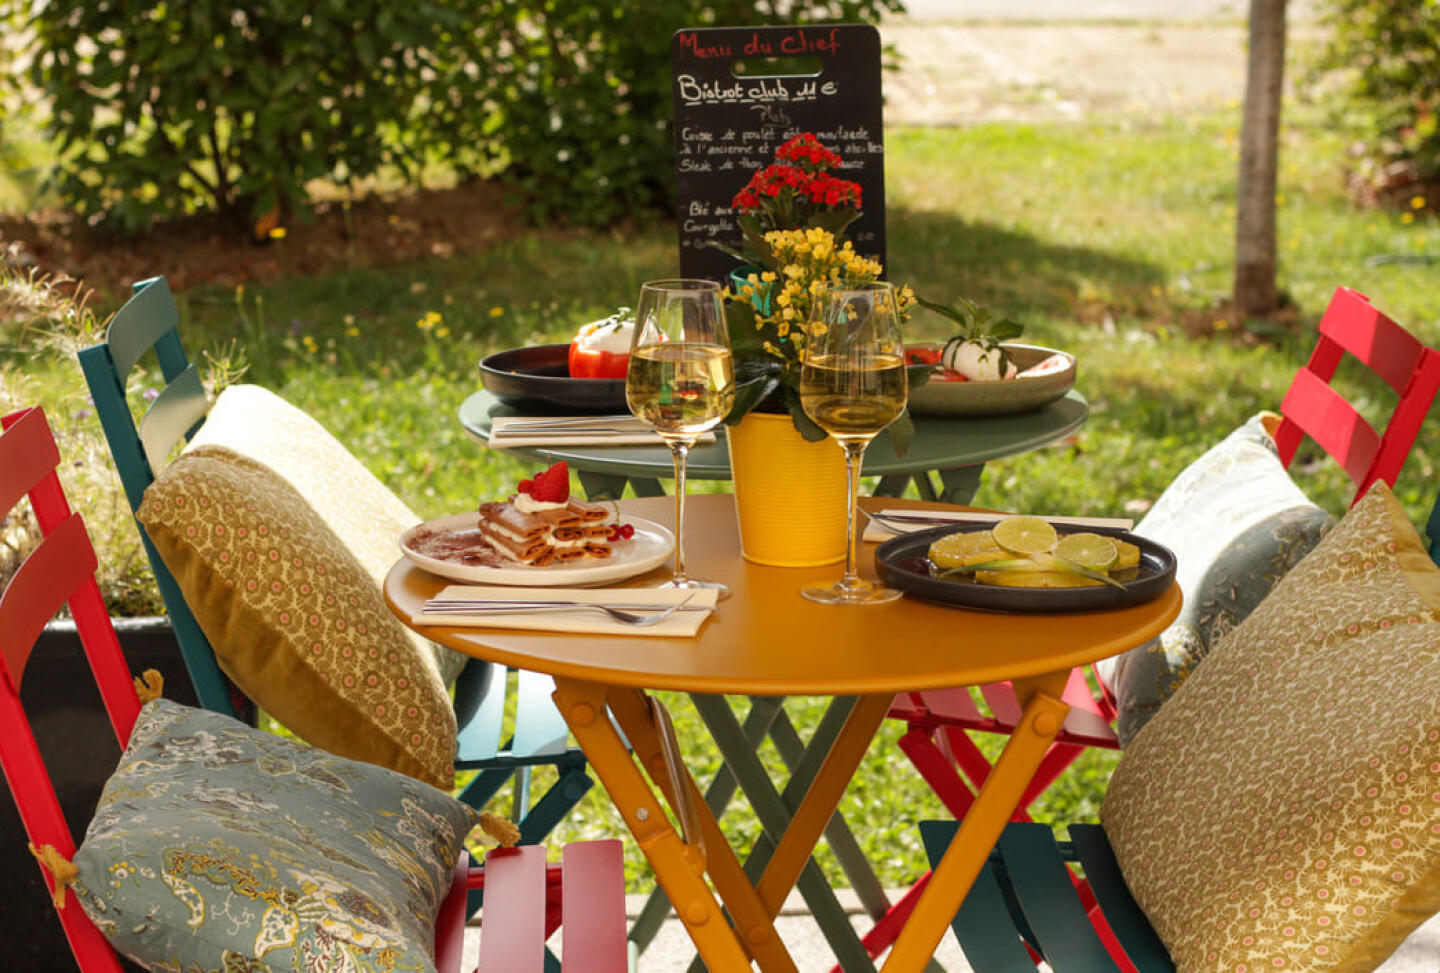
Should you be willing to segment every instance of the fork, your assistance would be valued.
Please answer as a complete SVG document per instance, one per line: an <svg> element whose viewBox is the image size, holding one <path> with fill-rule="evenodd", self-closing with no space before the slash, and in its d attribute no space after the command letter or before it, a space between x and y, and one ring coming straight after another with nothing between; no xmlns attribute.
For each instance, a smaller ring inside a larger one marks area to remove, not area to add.
<svg viewBox="0 0 1440 973"><path fill-rule="evenodd" d="M644 610L660 609L657 614L639 615L633 612L598 603L566 601L523 601L449 600L433 599L426 602L423 613L436 615L474 613L504 615L544 612L570 612L582 610L600 611L622 623L637 627L648 627L665 620L679 610L696 611L710 610L702 605L687 609L688 602L695 596L692 592L681 601L670 605L640 605L628 606Z"/></svg>

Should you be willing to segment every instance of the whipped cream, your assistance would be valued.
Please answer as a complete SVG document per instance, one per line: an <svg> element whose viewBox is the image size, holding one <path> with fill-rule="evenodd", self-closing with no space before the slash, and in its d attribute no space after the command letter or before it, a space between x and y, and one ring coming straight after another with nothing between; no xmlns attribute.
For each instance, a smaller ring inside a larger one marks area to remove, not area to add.
<svg viewBox="0 0 1440 973"><path fill-rule="evenodd" d="M629 354L634 328L634 322L623 317L630 312L628 308L622 308L617 314L605 319L587 324L581 327L575 339L575 343L586 352L607 352L618 355L625 355Z"/></svg>
<svg viewBox="0 0 1440 973"><path fill-rule="evenodd" d="M567 502L551 502L534 500L528 493L518 492L511 501L515 508L525 513L534 513L540 511L561 509L567 507Z"/></svg>

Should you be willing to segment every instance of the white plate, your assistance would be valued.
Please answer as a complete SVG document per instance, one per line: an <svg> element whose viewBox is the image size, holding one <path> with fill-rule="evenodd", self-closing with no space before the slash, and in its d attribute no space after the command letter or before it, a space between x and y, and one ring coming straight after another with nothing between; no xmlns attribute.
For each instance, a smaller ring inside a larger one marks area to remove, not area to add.
<svg viewBox="0 0 1440 973"><path fill-rule="evenodd" d="M631 539L614 542L612 557L601 560L587 560L580 565L555 563L540 568L516 564L500 567L465 565L428 557L411 549L410 540L422 529L447 530L469 530L477 524L477 513L465 513L441 518L411 527L400 538L400 548L404 556L422 569L445 578L468 583L503 585L585 587L628 578L645 572L664 563L674 550L674 536L665 526L639 518L625 517L620 522L634 525L635 532Z"/></svg>

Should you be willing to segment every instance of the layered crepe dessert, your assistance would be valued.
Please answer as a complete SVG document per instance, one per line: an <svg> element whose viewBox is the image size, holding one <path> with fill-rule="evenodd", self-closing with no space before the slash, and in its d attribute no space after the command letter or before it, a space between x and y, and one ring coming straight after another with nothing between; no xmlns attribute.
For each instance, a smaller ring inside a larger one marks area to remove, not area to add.
<svg viewBox="0 0 1440 973"><path fill-rule="evenodd" d="M612 541L626 535L624 530L611 522L611 513L605 506L569 498L568 466L562 461L533 479L522 480L516 494L508 500L482 502L479 506L478 530L487 543L505 558L531 566L539 567L549 564L612 557Z"/></svg>

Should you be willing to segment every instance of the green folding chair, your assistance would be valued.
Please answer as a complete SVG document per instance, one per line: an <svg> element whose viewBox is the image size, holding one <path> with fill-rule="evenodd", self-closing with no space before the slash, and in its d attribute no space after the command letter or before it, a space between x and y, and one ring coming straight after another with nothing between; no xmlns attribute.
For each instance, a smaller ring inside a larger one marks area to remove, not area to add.
<svg viewBox="0 0 1440 973"><path fill-rule="evenodd" d="M135 284L133 296L110 321L105 342L80 351L79 360L132 512L139 508L145 491L180 441L192 437L204 422L210 405L196 367L189 362L178 334L179 315L165 278L157 277ZM455 682L454 704L458 728L456 770L480 770L459 797L473 807L483 807L512 779L515 783L515 817L523 844L539 844L593 785L582 752L568 743L568 730L550 697L554 685L548 676L518 671L509 736L504 736L509 675L504 667L471 659ZM201 705L240 718L253 715L253 704L239 693L219 669L212 647L139 520L135 521ZM126 390L127 377L153 348L165 383L137 425ZM559 779L532 802L529 777L536 766L555 766Z"/></svg>

